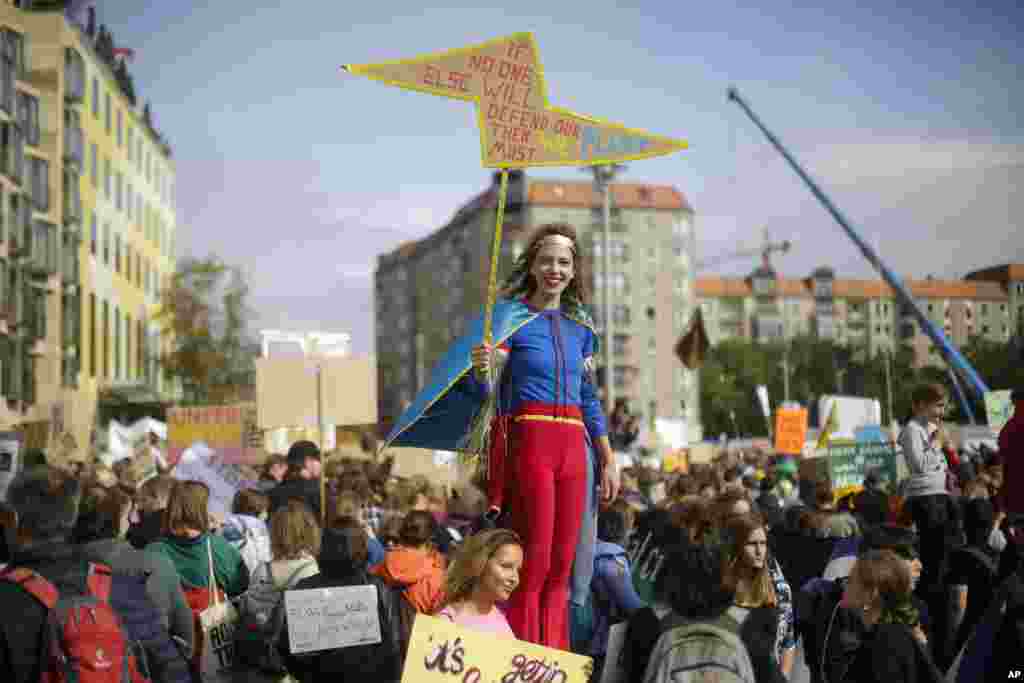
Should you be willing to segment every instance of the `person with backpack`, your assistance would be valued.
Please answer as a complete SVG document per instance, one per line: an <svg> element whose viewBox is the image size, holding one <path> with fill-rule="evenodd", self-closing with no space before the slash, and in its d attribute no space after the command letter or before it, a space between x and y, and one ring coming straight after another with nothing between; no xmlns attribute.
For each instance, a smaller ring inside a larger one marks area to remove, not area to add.
<svg viewBox="0 0 1024 683"><path fill-rule="evenodd" d="M239 622L234 632L236 670L244 675L246 681L281 681L288 672L277 648L284 622L283 603L284 592L293 588L302 580L316 575L320 572L317 558L321 552L321 530L312 513L301 501L293 500L273 514L271 521L271 544L273 559L260 565L251 575L249 589L238 601Z"/></svg>
<svg viewBox="0 0 1024 683"><path fill-rule="evenodd" d="M79 518L81 482L45 464L21 471L10 484L6 497L18 516L17 548L10 564L0 575L0 610L7 617L0 620L0 669L5 683L37 683L71 676L100 683L146 683L150 680L143 647L129 637L112 603L113 571L107 566L89 561L81 547L68 542ZM84 612L91 616L86 621L79 618Z"/></svg>
<svg viewBox="0 0 1024 683"><path fill-rule="evenodd" d="M300 590L370 585L376 589L381 642L294 655L291 651L286 613L279 646L287 669L292 676L303 683L335 683L348 680L369 681L373 683L399 683L414 612L408 609L399 592L365 571L367 553L366 544L367 536L359 520L337 519L332 526L324 530L320 555L320 574L300 580L293 590Z"/></svg>
<svg viewBox="0 0 1024 683"><path fill-rule="evenodd" d="M80 515L74 533L74 541L86 559L111 567L113 572L111 600L130 636L142 644L146 652L154 683L187 683L190 679L188 665L194 645L194 629L192 612L186 602L174 567L167 558L134 549L124 538L134 506L130 496L118 489L111 489L99 500L82 499L88 511Z"/></svg>
<svg viewBox="0 0 1024 683"><path fill-rule="evenodd" d="M691 543L687 539L669 550L659 587L672 607L671 613L663 618L658 633L648 634L656 642L646 661L635 656L644 648L628 647L626 665L628 680L646 683L694 683L707 680L727 681L731 683L782 682L777 678L773 678L770 671L758 672L741 636L739 622L730 612L735 596L724 581L725 559L722 547L715 543Z"/></svg>
<svg viewBox="0 0 1024 683"><path fill-rule="evenodd" d="M249 572L239 552L222 536L209 532L211 521L208 509L209 489L205 483L197 481L178 481L172 490L164 518L164 536L146 546L145 552L167 557L176 569L187 602L192 610L197 636L201 635L200 615L214 604L214 599L234 599L246 591L249 584ZM202 662L204 648L208 646L201 637L197 637L197 643L193 653L193 670L196 675ZM211 591L216 586L216 595Z"/></svg>
<svg viewBox="0 0 1024 683"><path fill-rule="evenodd" d="M226 517L220 532L240 553L250 573L254 572L259 566L271 560L270 535L265 521L269 504L267 496L251 489L242 489L236 493L232 503L232 514Z"/></svg>

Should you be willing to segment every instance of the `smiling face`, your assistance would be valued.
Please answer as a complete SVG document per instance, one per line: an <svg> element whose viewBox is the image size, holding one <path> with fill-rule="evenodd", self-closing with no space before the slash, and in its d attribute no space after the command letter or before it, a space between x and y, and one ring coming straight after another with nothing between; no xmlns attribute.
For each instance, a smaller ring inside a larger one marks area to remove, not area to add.
<svg viewBox="0 0 1024 683"><path fill-rule="evenodd" d="M569 245L570 239L562 237L553 238L549 237L544 240L533 261L529 271L536 284L535 296L547 300L557 300L568 286L575 273L575 263L573 253Z"/></svg>
<svg viewBox="0 0 1024 683"><path fill-rule="evenodd" d="M523 560L523 551L519 545L507 544L500 547L490 558L487 562L477 584L477 590L497 602L507 601L519 584L519 575Z"/></svg>

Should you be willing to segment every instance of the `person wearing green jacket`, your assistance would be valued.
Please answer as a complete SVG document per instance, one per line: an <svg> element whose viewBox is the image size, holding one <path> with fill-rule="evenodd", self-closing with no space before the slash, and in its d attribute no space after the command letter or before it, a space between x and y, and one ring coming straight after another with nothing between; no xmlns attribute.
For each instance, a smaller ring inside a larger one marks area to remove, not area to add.
<svg viewBox="0 0 1024 683"><path fill-rule="evenodd" d="M209 543L217 586L229 599L245 593L249 584L249 572L240 553L229 542L219 535L211 533L208 511L209 489L204 483L197 481L176 482L164 514L163 533L161 538L147 545L145 551L166 556L174 566L186 592L186 596L197 589L207 589L210 585L209 561L207 547Z"/></svg>

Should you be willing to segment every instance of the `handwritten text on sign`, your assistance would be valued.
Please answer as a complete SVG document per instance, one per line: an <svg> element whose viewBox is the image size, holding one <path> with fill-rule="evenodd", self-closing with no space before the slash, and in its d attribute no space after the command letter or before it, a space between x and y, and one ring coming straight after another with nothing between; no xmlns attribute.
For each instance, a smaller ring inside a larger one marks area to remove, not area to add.
<svg viewBox="0 0 1024 683"><path fill-rule="evenodd" d="M377 588L371 585L286 591L285 602L290 643L292 654L380 643L382 639L379 616Z"/></svg>
<svg viewBox="0 0 1024 683"><path fill-rule="evenodd" d="M548 105L545 84L536 45L531 34L521 33L481 44L405 60L348 66L349 71L400 87L477 102L483 166L505 168L609 163L668 154L686 147L686 143L619 126Z"/></svg>
<svg viewBox="0 0 1024 683"><path fill-rule="evenodd" d="M584 683L588 681L592 665L589 658L524 642L501 637L461 627L445 619L417 615L412 633L401 683Z"/></svg>

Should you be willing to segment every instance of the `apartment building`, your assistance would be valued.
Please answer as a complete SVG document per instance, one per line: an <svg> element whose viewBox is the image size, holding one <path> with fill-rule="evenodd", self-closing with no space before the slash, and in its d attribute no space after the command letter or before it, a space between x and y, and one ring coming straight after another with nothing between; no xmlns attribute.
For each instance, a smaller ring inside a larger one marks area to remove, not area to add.
<svg viewBox="0 0 1024 683"><path fill-rule="evenodd" d="M696 279L696 296L703 313L711 343L730 338L775 341L802 335L814 335L866 350L872 355L906 342L912 346L919 364L939 363L941 357L910 313L898 303L894 292L883 280L841 279L828 267L820 267L803 279L779 277L773 270L761 266L746 278L700 277ZM995 341L1008 341L1012 335L1024 335L1024 264L1010 264L969 273L963 280L908 280L906 286L925 315L959 347L976 335Z"/></svg>
<svg viewBox="0 0 1024 683"><path fill-rule="evenodd" d="M629 400L631 409L647 418L683 419L692 427L690 438L699 438L698 374L684 369L672 350L690 319L695 301L693 281L694 211L675 187L624 183L611 184L611 277L615 395ZM462 206L445 226L418 242L405 244L378 258L375 281L379 416L385 425L396 419L429 378L431 369L472 318L483 313L498 195L497 173L491 186ZM602 326L602 200L589 181L529 180L523 172L511 173L500 261L500 277L505 277L537 226L552 222L565 222L578 229L595 321ZM599 376L605 374L599 355Z"/></svg>
<svg viewBox="0 0 1024 683"><path fill-rule="evenodd" d="M125 65L114 56L113 37L104 29L96 32L93 13L87 28L68 21L63 12L22 9L29 2L0 2L3 59L0 70L0 183L3 231L0 258L3 308L0 317L1 392L10 408L25 419L47 419L76 405L94 405L96 394L107 386L143 385L157 392L167 389L156 367L161 343L160 326L153 320L160 289L173 271L176 220L174 206L175 169L170 147L154 127L147 106L140 106ZM75 422L88 422L79 408Z"/></svg>

